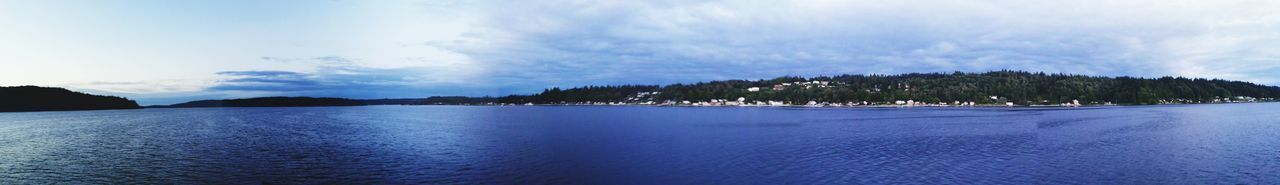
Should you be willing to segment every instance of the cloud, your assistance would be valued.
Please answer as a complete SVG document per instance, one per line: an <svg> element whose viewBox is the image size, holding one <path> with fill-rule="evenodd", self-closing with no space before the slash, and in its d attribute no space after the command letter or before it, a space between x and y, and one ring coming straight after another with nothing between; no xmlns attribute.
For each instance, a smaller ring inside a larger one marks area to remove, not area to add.
<svg viewBox="0 0 1280 185"><path fill-rule="evenodd" d="M136 81L97 81L82 83L72 83L56 84L54 86L85 90L92 90L96 92L111 92L107 94L154 94L159 93L182 92L198 91L202 89L202 85L206 84L199 81L170 79L156 79L158 80Z"/></svg>
<svg viewBox="0 0 1280 185"><path fill-rule="evenodd" d="M293 58L271 57L261 57L262 60L267 61L279 62L288 63L305 63L323 65L352 65L357 64L355 60L343 57L335 56L321 56L323 57L300 58Z"/></svg>
<svg viewBox="0 0 1280 185"><path fill-rule="evenodd" d="M446 78L440 78L439 74L448 72L425 67L374 68L348 64L330 64L316 66L316 71L308 72L278 71L226 71L217 73L227 78L206 89L206 91L232 94L232 96L319 96L361 98L410 97L424 97L436 95L488 95L493 87L482 83L477 83ZM314 60L352 61L341 57L319 57Z"/></svg>
<svg viewBox="0 0 1280 185"><path fill-rule="evenodd" d="M285 71L228 71L216 73L218 74L232 77L232 79L220 81L220 83L215 86L208 88L208 90L219 91L276 91L280 92L291 91L322 90L326 87L310 75L301 73Z"/></svg>
<svg viewBox="0 0 1280 185"><path fill-rule="evenodd" d="M217 72L221 79L200 83L178 80L168 80L125 82L96 82L65 85L81 91L135 98L142 105L165 105L203 99L223 99L274 96L301 96L363 98L417 98L447 95L480 96L512 93L495 86L485 83L454 79L441 73L450 73L430 67L409 67L387 68L366 67L357 65L341 65L319 64L314 70L296 71L264 70L232 71Z"/></svg>
<svg viewBox="0 0 1280 185"><path fill-rule="evenodd" d="M76 91L94 94L107 95L126 97L136 100L139 104L146 105L173 104L188 101L195 99L204 99L220 97L223 95L208 92L204 92L204 88L213 83L208 81L168 79L160 79L158 80L134 81L99 81L83 83L75 83L59 84L54 86L69 88Z"/></svg>
<svg viewBox="0 0 1280 185"><path fill-rule="evenodd" d="M227 71L223 72L216 73L220 75L240 76L263 77L296 77L303 76L303 74L294 72L284 71Z"/></svg>
<svg viewBox="0 0 1280 185"><path fill-rule="evenodd" d="M1280 63L1280 11L1280 1L1112 1L1096 0L1049 2L1035 1L981 1L795 0L789 1L721 0L665 1L591 1L551 0L510 2L486 6L486 20L460 40L427 44L466 55L488 67L495 82L527 89L595 84L694 82L719 79L764 78L786 75L830 75L835 74L979 71L1009 69L1101 75L1163 76L1168 75L1246 80L1262 83L1280 84Z"/></svg>

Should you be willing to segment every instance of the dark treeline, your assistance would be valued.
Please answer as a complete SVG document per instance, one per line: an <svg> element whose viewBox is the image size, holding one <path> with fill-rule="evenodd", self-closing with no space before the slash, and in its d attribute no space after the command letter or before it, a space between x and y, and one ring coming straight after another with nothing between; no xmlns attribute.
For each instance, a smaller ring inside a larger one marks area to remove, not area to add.
<svg viewBox="0 0 1280 185"><path fill-rule="evenodd" d="M1019 71L994 71L983 73L916 73L896 75L847 75L806 78L800 77L783 77L765 80L734 80L660 86L631 85L619 86L593 86L565 89L553 88L534 95L516 95L498 98L498 103L521 103L549 104L594 102L687 101L709 101L715 99L735 100L741 97L749 101L826 102L886 102L900 100L912 100L932 103L937 102L971 101L979 103L996 103L1011 102L1024 105L1037 104L1056 104L1075 100L1085 104L1115 103L1121 104L1194 103L1205 103L1242 97L1262 99L1272 99L1280 97L1280 87L1260 85L1246 82L1211 79L1172 77L1153 78L1112 77L1035 73ZM636 96L643 92L659 92L648 96ZM757 91L749 91L756 86Z"/></svg>
<svg viewBox="0 0 1280 185"><path fill-rule="evenodd" d="M263 97L261 98L235 99L221 100L203 100L177 104L166 106L156 106L160 107L185 108L190 107L293 107L316 106L357 106L368 105L363 101L340 98L324 98L302 97Z"/></svg>
<svg viewBox="0 0 1280 185"><path fill-rule="evenodd" d="M266 97L264 98L236 99L230 100L223 100L224 106L231 107L282 107L305 106L360 106L366 104L360 101L341 98L323 98L301 97Z"/></svg>
<svg viewBox="0 0 1280 185"><path fill-rule="evenodd" d="M18 86L16 87L0 87L0 112L39 111L91 110L114 109L132 109L141 108L135 101L119 97L94 95L71 91L61 88L57 88L30 86Z"/></svg>
<svg viewBox="0 0 1280 185"><path fill-rule="evenodd" d="M545 90L541 93L533 95L514 95L503 97L497 99L499 103L525 103L552 104L578 102L615 102L626 101L628 97L632 97L641 92L649 92L659 90L660 86L638 85L624 85L622 86L591 86L567 89L553 88Z"/></svg>
<svg viewBox="0 0 1280 185"><path fill-rule="evenodd" d="M155 108L181 108L204 107L288 107L311 106L350 106L373 105L476 105L487 104L496 102L496 98L488 97L441 96L434 96L427 98L378 99L357 100L359 99L334 98L298 97L271 97L240 99L216 100L202 100L163 106L149 106Z"/></svg>
<svg viewBox="0 0 1280 185"><path fill-rule="evenodd" d="M454 96L432 96L434 97L422 98L396 99L379 99L359 100L369 105L475 105L486 104L496 102L497 99L492 97L476 97Z"/></svg>

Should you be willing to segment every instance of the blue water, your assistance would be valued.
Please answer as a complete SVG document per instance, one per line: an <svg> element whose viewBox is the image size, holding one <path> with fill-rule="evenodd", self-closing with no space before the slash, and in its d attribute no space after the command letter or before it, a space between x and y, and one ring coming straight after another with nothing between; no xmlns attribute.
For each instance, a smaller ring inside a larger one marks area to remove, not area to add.
<svg viewBox="0 0 1280 185"><path fill-rule="evenodd" d="M914 108L861 109L694 107L582 107L390 106L286 108L203 108L15 113L0 113L0 184L123 184L146 183L175 184L310 184L325 183L354 184L908 184L1280 184L1280 104L1199 105L1045 109L936 109Z"/></svg>

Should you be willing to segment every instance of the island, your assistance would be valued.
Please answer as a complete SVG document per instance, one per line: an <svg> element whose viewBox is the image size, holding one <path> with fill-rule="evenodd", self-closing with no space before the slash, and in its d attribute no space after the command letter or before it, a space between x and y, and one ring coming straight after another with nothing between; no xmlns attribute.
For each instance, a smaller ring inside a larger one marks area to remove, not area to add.
<svg viewBox="0 0 1280 185"><path fill-rule="evenodd" d="M188 108L211 107L296 107L319 106L352 106L375 105L477 105L494 104L496 98L488 97L442 96L434 96L426 98L373 99L354 99L327 97L267 97L240 99L210 100L201 100L169 105L165 105L147 106L147 108Z"/></svg>
<svg viewBox="0 0 1280 185"><path fill-rule="evenodd" d="M127 109L136 109L141 108L135 101L120 97L95 95L72 91L61 88L30 86L16 86L12 87L0 87L0 112L56 111L84 110Z"/></svg>
<svg viewBox="0 0 1280 185"><path fill-rule="evenodd" d="M214 100L202 100L163 106L151 106L148 108L182 108L205 107L297 107L320 106L360 106L368 104L361 101L342 98L326 98L304 97L261 97L259 98L236 99Z"/></svg>

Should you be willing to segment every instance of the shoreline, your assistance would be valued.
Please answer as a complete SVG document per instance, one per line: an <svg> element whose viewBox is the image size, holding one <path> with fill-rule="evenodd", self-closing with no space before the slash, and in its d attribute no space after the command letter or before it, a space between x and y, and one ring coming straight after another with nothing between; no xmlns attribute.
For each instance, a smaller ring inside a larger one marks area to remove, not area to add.
<svg viewBox="0 0 1280 185"><path fill-rule="evenodd" d="M1057 105L1016 105L1012 106L1002 105L966 105L962 106L952 105L869 105L847 106L823 106L801 105L767 105L763 106L755 105L746 106L732 105L652 105L630 104L605 105L589 104L542 104L524 105L474 104L398 104L376 105L361 105L364 106L458 106L495 107L568 107L572 106L595 107L718 107L727 108L731 107L752 108L827 108L836 109L840 108L859 109L891 109L928 108L950 109L955 108L995 108L1018 109L1051 108L1092 108L1115 107L1133 107L1156 106L1183 105L1206 105L1229 104L1278 103L1280 103L1280 101L1273 101L1271 102L1249 102L1215 103L1173 104L1138 104L1128 105L1124 104L1102 105L1075 105L1071 106ZM286 108L309 107L362 107L360 106L272 106L270 107L149 107L140 109L159 109L182 108ZM110 110L132 110L130 109L107 109Z"/></svg>
<svg viewBox="0 0 1280 185"><path fill-rule="evenodd" d="M710 106L706 105L602 105L580 104L546 104L524 105L436 105L439 106L505 106L516 107L525 106L532 107L579 106L608 107L612 106L623 107L720 107L766 108L849 108L856 109L863 108L874 109L897 108L1010 108L1014 109L1027 108L1088 108L1111 107L1134 107L1157 106L1188 105L1209 105L1232 104L1276 103L1280 103L1280 101L1275 102L1247 102L1225 103L1205 103L1183 104L1125 104L1103 105L1080 105L1074 106L1052 105L1017 105L1013 106L999 105L947 106L933 105L917 105L913 106L907 105L871 105L849 106L820 106L798 105L770 106L737 106L715 105ZM401 105L404 106L416 106L414 105Z"/></svg>

